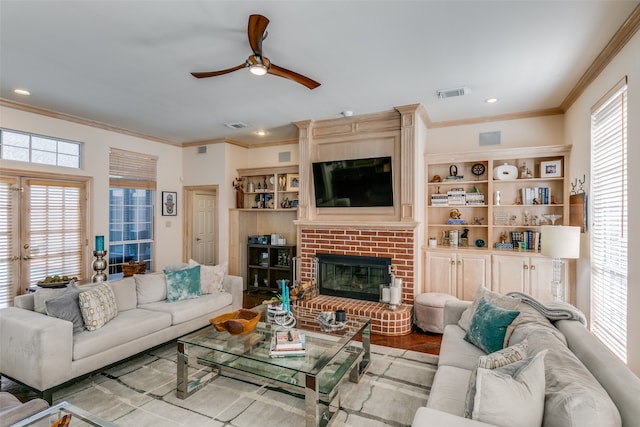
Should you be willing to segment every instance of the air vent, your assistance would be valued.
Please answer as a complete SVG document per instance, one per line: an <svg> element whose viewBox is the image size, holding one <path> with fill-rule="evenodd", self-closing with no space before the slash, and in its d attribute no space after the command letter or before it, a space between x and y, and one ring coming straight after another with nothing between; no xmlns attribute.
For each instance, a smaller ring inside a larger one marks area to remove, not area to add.
<svg viewBox="0 0 640 427"><path fill-rule="evenodd" d="M206 154L207 152L207 146L205 145L206 146L201 146L197 147L197 153L200 154Z"/></svg>
<svg viewBox="0 0 640 427"><path fill-rule="evenodd" d="M463 96L469 93L469 89L466 87L459 87L457 88L445 89L436 91L436 94L439 99L444 99L454 97Z"/></svg>
<svg viewBox="0 0 640 427"><path fill-rule="evenodd" d="M237 121L239 122L231 122L225 123L225 127L226 126L229 128L236 129L240 129L247 128L249 125L243 122Z"/></svg>

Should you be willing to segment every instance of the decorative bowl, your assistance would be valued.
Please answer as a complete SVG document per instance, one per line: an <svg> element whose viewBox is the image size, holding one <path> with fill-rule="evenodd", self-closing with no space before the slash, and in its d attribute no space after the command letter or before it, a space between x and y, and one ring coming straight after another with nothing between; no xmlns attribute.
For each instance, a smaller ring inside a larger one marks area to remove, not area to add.
<svg viewBox="0 0 640 427"><path fill-rule="evenodd" d="M246 309L239 309L239 310L221 315L209 320L219 332L226 331L233 335L241 335L249 332L255 329L260 319L261 314L252 310Z"/></svg>

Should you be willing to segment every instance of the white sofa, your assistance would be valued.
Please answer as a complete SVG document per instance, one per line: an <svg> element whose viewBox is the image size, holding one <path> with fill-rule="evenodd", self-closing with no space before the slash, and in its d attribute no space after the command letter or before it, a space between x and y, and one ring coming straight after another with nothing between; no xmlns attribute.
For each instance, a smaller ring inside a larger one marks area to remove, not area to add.
<svg viewBox="0 0 640 427"><path fill-rule="evenodd" d="M113 291L117 305L117 316L95 331L84 330L74 334L72 322L34 311L34 294L21 295L15 299L14 306L0 310L0 374L42 392L44 399L51 403L53 391L68 382L208 325L209 318L241 308L243 295L243 279L238 276L224 275L221 291L175 302L149 299L149 292L136 285L136 276L107 282ZM164 273L151 273L143 276L146 280ZM96 285L80 286L82 292Z"/></svg>
<svg viewBox="0 0 640 427"><path fill-rule="evenodd" d="M513 345L527 338L530 355L548 349L544 362L546 388L542 426L583 427L597 427L621 425L627 427L640 426L640 380L593 336L579 320L558 320L552 323L521 301L515 309L525 313L534 322L514 322L515 327L507 345ZM414 417L412 427L488 427L498 425L464 418L467 394L472 373L484 351L464 339L465 331L459 324L464 312L473 303L462 301L447 301L444 312L445 326L437 370L426 407L419 408ZM526 409L517 407L508 408L510 399L503 396L489 396L505 407L506 413ZM505 417L502 426L512 426L512 420Z"/></svg>

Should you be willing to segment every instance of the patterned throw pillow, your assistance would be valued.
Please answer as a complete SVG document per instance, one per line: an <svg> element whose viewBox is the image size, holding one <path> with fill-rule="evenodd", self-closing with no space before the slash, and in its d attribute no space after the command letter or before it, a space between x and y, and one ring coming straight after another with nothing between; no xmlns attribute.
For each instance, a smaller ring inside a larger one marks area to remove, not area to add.
<svg viewBox="0 0 640 427"><path fill-rule="evenodd" d="M520 313L519 311L506 310L496 306L489 302L485 298L481 298L477 309L472 318L471 325L463 338L488 353L502 349L507 328Z"/></svg>
<svg viewBox="0 0 640 427"><path fill-rule="evenodd" d="M80 308L86 329L93 332L103 326L112 319L115 318L118 312L115 295L112 289L107 283L103 283L90 290L79 293L79 302Z"/></svg>
<svg viewBox="0 0 640 427"><path fill-rule="evenodd" d="M173 302L188 299L200 297L201 293L200 278L200 265L178 270L165 270L164 272L166 277L167 287L167 302Z"/></svg>
<svg viewBox="0 0 640 427"><path fill-rule="evenodd" d="M479 358L477 367L488 369L496 369L526 358L528 354L528 340L524 339L522 342L500 350Z"/></svg>

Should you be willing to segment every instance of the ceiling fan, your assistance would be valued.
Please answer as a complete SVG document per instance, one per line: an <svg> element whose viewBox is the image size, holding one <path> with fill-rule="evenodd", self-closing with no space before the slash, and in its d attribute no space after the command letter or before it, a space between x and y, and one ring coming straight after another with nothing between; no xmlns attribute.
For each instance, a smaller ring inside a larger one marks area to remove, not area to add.
<svg viewBox="0 0 640 427"><path fill-rule="evenodd" d="M253 52L244 63L234 67L218 71L202 72L192 72L191 74L197 78L205 78L223 75L243 68L248 68L252 74L259 75L270 74L290 79L305 86L310 89L314 89L321 84L305 76L278 66L272 63L267 57L263 56L262 49L262 43L267 36L266 29L269 23L269 19L261 15L254 14L249 16L248 27L248 37L250 46Z"/></svg>

